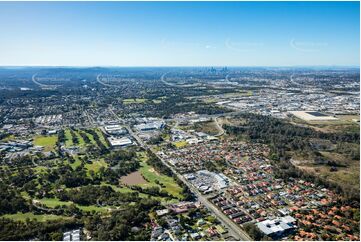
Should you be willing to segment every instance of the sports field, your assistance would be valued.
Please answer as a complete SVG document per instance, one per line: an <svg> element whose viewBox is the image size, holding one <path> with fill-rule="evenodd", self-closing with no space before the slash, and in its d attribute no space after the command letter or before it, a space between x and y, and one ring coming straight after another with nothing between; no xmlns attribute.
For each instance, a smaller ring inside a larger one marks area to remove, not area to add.
<svg viewBox="0 0 361 242"><path fill-rule="evenodd" d="M57 141L57 135L44 136L40 135L35 137L34 138L34 145L38 146L42 146L44 147L44 151L54 151L55 146Z"/></svg>

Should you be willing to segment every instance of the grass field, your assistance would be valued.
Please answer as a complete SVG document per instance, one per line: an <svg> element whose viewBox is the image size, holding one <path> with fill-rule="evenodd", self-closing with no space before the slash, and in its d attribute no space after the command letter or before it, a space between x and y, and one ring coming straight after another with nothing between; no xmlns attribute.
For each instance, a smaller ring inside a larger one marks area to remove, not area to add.
<svg viewBox="0 0 361 242"><path fill-rule="evenodd" d="M92 144L96 144L92 135L84 131L80 130L73 130L74 134L77 138L78 139L78 143L76 144L74 144L72 139L73 137L71 132L70 129L65 129L65 139L66 137L65 146L68 147L76 146L80 147L84 147L87 145L80 134L81 133L85 133L90 140Z"/></svg>
<svg viewBox="0 0 361 242"><path fill-rule="evenodd" d="M74 169L80 165L81 165L81 162L78 155L74 155L73 157L75 160L75 162L73 163L69 163L70 166Z"/></svg>
<svg viewBox="0 0 361 242"><path fill-rule="evenodd" d="M139 196L139 197L143 198L147 198L149 195L136 191L124 186L121 186L121 187L109 184L103 183L102 181L101 185L106 186L110 186L117 192L123 193L127 193L138 192Z"/></svg>
<svg viewBox="0 0 361 242"><path fill-rule="evenodd" d="M319 151L326 160L334 161L339 165L336 170L331 170L331 166L324 164L314 164L314 163L304 159L303 157L298 157L293 163L299 168L309 173L314 174L318 177L328 180L343 186L347 185L356 189L359 189L359 185L360 177L359 170L360 164L359 160L353 160L344 155L334 152Z"/></svg>
<svg viewBox="0 0 361 242"><path fill-rule="evenodd" d="M358 123L352 120L354 119L358 119L359 121L359 117L354 115L345 115L341 116L337 116L338 120L328 121L305 121L296 117L293 117L291 123L295 125L300 125L300 126L313 128L315 130L327 133L340 132L359 132L360 127L359 123Z"/></svg>
<svg viewBox="0 0 361 242"><path fill-rule="evenodd" d="M0 140L3 142L5 142L13 139L16 137L12 134Z"/></svg>
<svg viewBox="0 0 361 242"><path fill-rule="evenodd" d="M71 217L60 216L51 214L48 214L36 215L32 213L17 213L15 214L10 214L2 216L2 217L11 219L16 220L24 221L27 219L35 219L40 222L43 222L51 220L56 220L63 219L61 220L67 219L71 219Z"/></svg>
<svg viewBox="0 0 361 242"><path fill-rule="evenodd" d="M105 159L101 159L99 160L94 160L93 159L92 164L86 164L85 167L88 171L94 171L95 173L98 172L101 167L107 167L107 163L103 160Z"/></svg>
<svg viewBox="0 0 361 242"><path fill-rule="evenodd" d="M74 130L74 132L79 142L76 146L83 147L84 147L87 145L81 136L80 133L84 133L89 139L91 144L96 145L93 135L83 130ZM70 131L70 129L65 129L65 139L66 137L65 145L66 147L70 147L74 146L74 144L72 140L72 135ZM103 136L102 132L98 128L94 128L94 131L98 134L99 138L99 139L103 144L103 145L107 147L108 145Z"/></svg>
<svg viewBox="0 0 361 242"><path fill-rule="evenodd" d="M215 103L219 101L220 101L220 99L215 97L211 97L203 99L203 102L208 103Z"/></svg>
<svg viewBox="0 0 361 242"><path fill-rule="evenodd" d="M135 99L125 99L123 100L123 104L136 104L143 103L148 100L146 99L137 98Z"/></svg>
<svg viewBox="0 0 361 242"><path fill-rule="evenodd" d="M70 205L73 203L70 201L60 201L59 199L55 198L44 198L42 199L38 199L36 200L40 202L40 203L45 205L50 208L55 208L57 206L61 206L65 205L66 206Z"/></svg>
<svg viewBox="0 0 361 242"><path fill-rule="evenodd" d="M42 146L44 147L44 151L54 151L55 145L57 141L57 135L52 135L48 136L38 136L34 137L34 145L38 146Z"/></svg>
<svg viewBox="0 0 361 242"><path fill-rule="evenodd" d="M108 207L100 207L92 205L90 206L85 206L77 205L78 208L84 211L88 211L88 212L92 211L99 212L106 212L110 209L112 208Z"/></svg>
<svg viewBox="0 0 361 242"><path fill-rule="evenodd" d="M70 201L60 201L59 199L55 198L45 198L43 199L39 199L38 201L43 204L50 208L54 208L57 206L68 206L74 203ZM109 207L100 207L92 205L88 206L76 205L78 208L84 211L89 211L104 212L109 211L107 210L111 208Z"/></svg>
<svg viewBox="0 0 361 242"><path fill-rule="evenodd" d="M233 97L248 96L252 96L253 94L253 92L251 91L238 90L240 91L233 93L228 93L224 94L225 97L229 97L229 98Z"/></svg>
<svg viewBox="0 0 361 242"><path fill-rule="evenodd" d="M359 164L355 164L351 169L351 167L343 168L336 168L339 170L331 172L329 166L321 165L311 165L307 164L309 165L303 165L297 166L301 169L308 172L315 174L320 177L324 179L329 180L341 185L345 185L346 184L356 189L357 190L359 189L360 175L358 171L359 171Z"/></svg>
<svg viewBox="0 0 361 242"><path fill-rule="evenodd" d="M37 166L34 168L32 169L34 170L36 174L41 174L48 170L50 168L43 166Z"/></svg>
<svg viewBox="0 0 361 242"><path fill-rule="evenodd" d="M66 147L70 147L73 146L72 137L71 132L70 134L70 129L65 129L65 140L66 138L65 145Z"/></svg>
<svg viewBox="0 0 361 242"><path fill-rule="evenodd" d="M141 162L141 167L139 170L143 176L148 182L148 184L140 185L141 186L159 186L154 182L158 181L158 182L163 185L162 190L164 190L170 194L182 200L183 196L181 195L182 189L175 181L172 177L170 177L160 174L154 170L154 168L150 166L144 161Z"/></svg>
<svg viewBox="0 0 361 242"><path fill-rule="evenodd" d="M215 122L214 121L211 121L207 122L202 122L194 124L194 129L199 132L203 132L209 134L209 135L213 135L218 134L219 131L217 127Z"/></svg>
<svg viewBox="0 0 361 242"><path fill-rule="evenodd" d="M80 147L84 147L86 144L82 137L81 136L79 132L80 132L79 130L75 130L74 132L77 138L78 138L78 142L80 143L76 144Z"/></svg>
<svg viewBox="0 0 361 242"><path fill-rule="evenodd" d="M22 197L26 199L31 199L31 198L27 192L23 191L22 190L21 195Z"/></svg>
<svg viewBox="0 0 361 242"><path fill-rule="evenodd" d="M84 131L80 131L82 132L87 136L92 144L96 144L96 143L92 134L88 133Z"/></svg>
<svg viewBox="0 0 361 242"><path fill-rule="evenodd" d="M152 196L148 194L142 193L140 192L124 186L117 186L109 184L102 182L101 185L106 186L111 186L116 192L125 193L130 193L137 192L140 198L146 199L150 197L153 199L158 200L164 205L173 203L178 202L179 202L179 200L156 196Z"/></svg>
<svg viewBox="0 0 361 242"><path fill-rule="evenodd" d="M102 131L100 129L96 128L97 129L94 129L97 134L98 134L99 138L99 139L103 144L105 147L108 147L108 143L105 141Z"/></svg>
<svg viewBox="0 0 361 242"><path fill-rule="evenodd" d="M185 141L176 141L178 142L174 142L171 144L175 145L176 148L182 148L186 146L187 146L188 143Z"/></svg>

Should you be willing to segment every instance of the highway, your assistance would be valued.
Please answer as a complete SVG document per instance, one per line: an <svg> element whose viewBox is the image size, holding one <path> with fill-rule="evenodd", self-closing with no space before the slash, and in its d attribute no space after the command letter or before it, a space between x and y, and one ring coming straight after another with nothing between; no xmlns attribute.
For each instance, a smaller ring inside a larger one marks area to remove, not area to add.
<svg viewBox="0 0 361 242"><path fill-rule="evenodd" d="M228 78L230 74L227 74L225 77L225 81L228 82L230 82Z"/></svg>
<svg viewBox="0 0 361 242"><path fill-rule="evenodd" d="M180 87L178 88L187 87L193 87L200 86L200 84L199 83L191 84L179 85L172 83L170 83L166 81L165 80L164 78L166 74L167 74L169 73L164 73L161 77L161 82L162 82L166 85L173 87Z"/></svg>
<svg viewBox="0 0 361 242"><path fill-rule="evenodd" d="M184 184L188 186L188 187L197 197L200 202L205 206L225 225L228 230L228 233L232 236L237 240L246 241L250 241L253 239L235 223L224 214L213 204L204 196L186 179L179 173L166 161L149 147L134 133L129 125L125 125L125 127L128 131L131 136L135 139L142 148L146 150L150 150L153 154L159 158L161 162L171 170ZM110 107L109 109L111 113L123 124L123 120L116 115Z"/></svg>
<svg viewBox="0 0 361 242"><path fill-rule="evenodd" d="M36 80L36 77L37 73L32 76L32 80L34 83L42 88L56 88L60 86L63 86L61 85L48 85L40 83Z"/></svg>
<svg viewBox="0 0 361 242"><path fill-rule="evenodd" d="M113 85L102 82L100 79L101 74L98 74L96 78L97 82L105 86L110 87L118 87L115 85Z"/></svg>
<svg viewBox="0 0 361 242"><path fill-rule="evenodd" d="M214 120L218 130L219 130L219 133L213 136L216 136L214 137L222 136L225 132L221 125L219 125L218 120L217 121L218 117L215 117Z"/></svg>

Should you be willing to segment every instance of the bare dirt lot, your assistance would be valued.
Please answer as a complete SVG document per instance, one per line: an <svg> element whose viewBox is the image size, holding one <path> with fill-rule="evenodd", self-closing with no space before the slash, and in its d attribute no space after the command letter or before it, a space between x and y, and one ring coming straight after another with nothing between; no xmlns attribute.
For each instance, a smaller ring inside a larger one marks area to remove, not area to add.
<svg viewBox="0 0 361 242"><path fill-rule="evenodd" d="M128 175L121 178L121 183L128 185L135 185L142 184L146 184L147 182L143 177L139 171L136 171L129 174Z"/></svg>

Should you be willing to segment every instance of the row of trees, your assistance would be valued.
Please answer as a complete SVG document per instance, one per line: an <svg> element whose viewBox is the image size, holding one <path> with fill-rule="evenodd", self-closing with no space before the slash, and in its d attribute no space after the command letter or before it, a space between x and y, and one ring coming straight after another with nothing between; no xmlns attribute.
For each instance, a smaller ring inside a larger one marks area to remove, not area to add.
<svg viewBox="0 0 361 242"><path fill-rule="evenodd" d="M135 202L139 201L139 197L137 192L131 193L121 193L114 191L111 186L99 186L87 185L89 186L84 186L77 189L63 190L56 193L56 196L62 201L71 201L80 205L88 206L91 205L96 205L100 206L107 205L112 205L116 206L124 203Z"/></svg>
<svg viewBox="0 0 361 242"><path fill-rule="evenodd" d="M98 134L95 130L91 129L86 129L85 131L93 136L93 138L97 145L100 151L100 155L108 153L109 150L108 149L103 143L100 139L99 135ZM106 138L105 140L107 140Z"/></svg>

